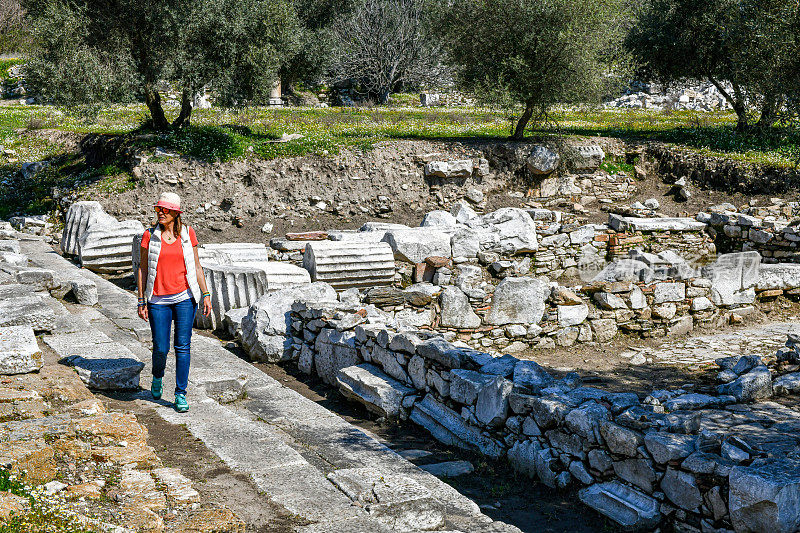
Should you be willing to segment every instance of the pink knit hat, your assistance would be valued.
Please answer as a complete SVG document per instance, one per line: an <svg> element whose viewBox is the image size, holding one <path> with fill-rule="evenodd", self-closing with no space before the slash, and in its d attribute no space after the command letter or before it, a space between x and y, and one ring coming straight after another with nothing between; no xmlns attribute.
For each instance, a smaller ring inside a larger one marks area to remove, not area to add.
<svg viewBox="0 0 800 533"><path fill-rule="evenodd" d="M160 196L159 200L154 207L161 207L179 212L182 212L181 207L181 202L180 198L176 193L170 192L163 192Z"/></svg>

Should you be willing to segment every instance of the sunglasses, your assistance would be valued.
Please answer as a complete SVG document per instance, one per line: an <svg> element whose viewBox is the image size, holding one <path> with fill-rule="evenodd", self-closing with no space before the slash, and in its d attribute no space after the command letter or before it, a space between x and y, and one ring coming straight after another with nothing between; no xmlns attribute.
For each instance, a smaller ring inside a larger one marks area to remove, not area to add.
<svg viewBox="0 0 800 533"><path fill-rule="evenodd" d="M157 205L154 209L156 213L163 213L165 214L176 213L176 211L158 206Z"/></svg>

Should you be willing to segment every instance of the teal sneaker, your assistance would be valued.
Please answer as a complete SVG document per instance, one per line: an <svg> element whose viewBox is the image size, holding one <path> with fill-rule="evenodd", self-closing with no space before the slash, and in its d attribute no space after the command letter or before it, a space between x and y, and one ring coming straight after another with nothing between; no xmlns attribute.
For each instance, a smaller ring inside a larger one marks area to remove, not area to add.
<svg viewBox="0 0 800 533"><path fill-rule="evenodd" d="M160 399L162 395L162 378L156 378L152 378L151 389L150 389L153 399Z"/></svg>
<svg viewBox="0 0 800 533"><path fill-rule="evenodd" d="M175 398L174 407L177 412L181 413L189 411L189 406L184 394L175 394Z"/></svg>

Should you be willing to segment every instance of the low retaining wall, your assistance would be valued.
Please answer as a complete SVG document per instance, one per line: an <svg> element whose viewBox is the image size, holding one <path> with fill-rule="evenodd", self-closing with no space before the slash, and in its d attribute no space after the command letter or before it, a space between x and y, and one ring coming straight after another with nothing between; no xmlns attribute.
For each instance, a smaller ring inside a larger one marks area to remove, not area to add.
<svg viewBox="0 0 800 533"><path fill-rule="evenodd" d="M573 372L558 380L534 362L508 356L496 357L421 331L400 332L382 322L389 317L372 306L297 301L292 305L292 356L301 372L315 375L380 415L410 420L427 429L439 441L498 459L507 459L517 470L556 488L585 487L580 493L581 501L630 529L651 529L666 521L684 529L790 532L800 526L800 513L794 504L800 496L800 469L797 430L797 411L773 403L749 404L742 403L771 396L774 390L770 372L756 357L719 360L728 382L708 395L685 390L653 392L642 401L635 393L615 393L581 385L581 378ZM775 390L783 393L800 390L779 387L776 380Z"/></svg>

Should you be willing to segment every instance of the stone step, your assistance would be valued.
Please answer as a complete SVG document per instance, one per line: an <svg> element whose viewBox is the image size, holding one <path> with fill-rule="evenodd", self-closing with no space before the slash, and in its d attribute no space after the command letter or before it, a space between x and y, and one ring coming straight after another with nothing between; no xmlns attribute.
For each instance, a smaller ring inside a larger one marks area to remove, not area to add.
<svg viewBox="0 0 800 533"><path fill-rule="evenodd" d="M124 390L139 389L139 377L144 365L132 352L103 333L95 330L73 332L44 336L43 341L59 355L62 363L75 368L82 381L90 388L102 390Z"/></svg>

